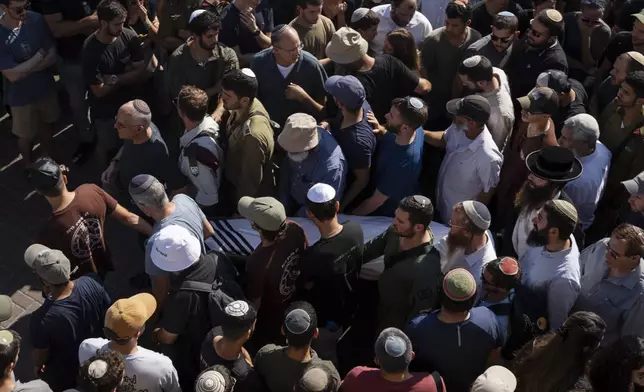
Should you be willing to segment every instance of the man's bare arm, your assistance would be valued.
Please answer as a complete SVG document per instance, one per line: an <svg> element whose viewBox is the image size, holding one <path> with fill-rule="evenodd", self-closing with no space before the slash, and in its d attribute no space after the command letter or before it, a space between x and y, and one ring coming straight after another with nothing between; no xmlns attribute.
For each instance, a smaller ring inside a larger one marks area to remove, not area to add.
<svg viewBox="0 0 644 392"><path fill-rule="evenodd" d="M424 130L424 138L425 142L433 146L443 148L446 146L445 135L445 131L432 131Z"/></svg>

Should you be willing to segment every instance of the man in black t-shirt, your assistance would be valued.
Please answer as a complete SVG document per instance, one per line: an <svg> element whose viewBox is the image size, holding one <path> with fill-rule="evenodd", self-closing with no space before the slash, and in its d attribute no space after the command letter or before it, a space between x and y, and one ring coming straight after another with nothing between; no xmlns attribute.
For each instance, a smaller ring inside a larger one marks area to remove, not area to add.
<svg viewBox="0 0 644 392"><path fill-rule="evenodd" d="M361 252L364 241L364 236L360 224L350 221L339 224L338 215L339 205L334 188L324 183L319 183L312 186L307 194L307 215L318 229L321 236L319 241L304 251L300 260L300 274L298 282L298 293L314 306L317 311L321 328L336 329L347 325L348 319L352 312L350 307L352 287L357 277L357 266L353 264L354 258L339 258L349 251Z"/></svg>
<svg viewBox="0 0 644 392"><path fill-rule="evenodd" d="M555 125L555 131L557 138L561 135L561 131L565 120L575 115L587 112L588 96L582 84L578 81L569 77L561 71L555 70L549 70L539 75L536 82L536 87L546 87L550 88L556 92L558 96L559 108L558 112L551 117Z"/></svg>
<svg viewBox="0 0 644 392"><path fill-rule="evenodd" d="M59 58L58 70L68 95L74 125L79 135L81 143L78 150L74 156L75 161L85 156L90 150L95 137L90 129L87 117L87 104L85 97L87 87L82 76L81 53L84 42L87 36L96 30L99 26L98 16L95 11L99 0L43 0L41 6L44 17L53 35L56 39Z"/></svg>
<svg viewBox="0 0 644 392"><path fill-rule="evenodd" d="M567 74L568 66L566 56L558 40L563 30L563 17L558 11L550 9L540 11L531 22L531 26L520 46L513 53L505 68L512 90L512 94L514 98L525 96L534 88L535 81L540 74L548 70L559 70Z"/></svg>
<svg viewBox="0 0 644 392"><path fill-rule="evenodd" d="M252 366L251 356L243 346L254 332L257 313L254 307L246 301L239 300L230 303L224 310L225 314L222 325L214 328L208 333L201 347L201 368L205 369L212 366L221 365L227 368L236 382L235 387L235 392L260 392L265 390L261 379Z"/></svg>
<svg viewBox="0 0 644 392"><path fill-rule="evenodd" d="M354 75L362 84L366 93L366 101L370 103L374 114L380 123L385 121L385 114L389 112L392 101L396 98L407 96L413 94L425 95L431 88L431 83L410 70L399 60L389 55L382 55L375 58L367 55L368 44L358 32L348 27L344 27L335 32L331 42L327 45L326 54L336 67L335 73L339 75L343 74Z"/></svg>
<svg viewBox="0 0 644 392"><path fill-rule="evenodd" d="M104 167L121 144L114 129L115 122L114 118L120 106L133 99L137 96L136 84L141 82L145 72L144 57L140 39L133 30L123 28L127 15L127 11L117 0L104 0L97 6L97 13L100 24L99 29L87 38L83 46L82 57L83 78L89 89L89 100L91 119L97 135L99 159Z"/></svg>
<svg viewBox="0 0 644 392"><path fill-rule="evenodd" d="M153 334L157 342L173 347L171 358L177 370L182 390L188 391L193 389L195 380L199 372L201 347L208 331L212 328L208 306L208 293L180 288L185 281L213 284L216 276L216 257L202 253L200 241L184 227L176 225L169 225L154 233L151 239L154 243L150 255L152 261L157 268L170 273L170 284L171 290L163 306L162 312L163 316Z"/></svg>

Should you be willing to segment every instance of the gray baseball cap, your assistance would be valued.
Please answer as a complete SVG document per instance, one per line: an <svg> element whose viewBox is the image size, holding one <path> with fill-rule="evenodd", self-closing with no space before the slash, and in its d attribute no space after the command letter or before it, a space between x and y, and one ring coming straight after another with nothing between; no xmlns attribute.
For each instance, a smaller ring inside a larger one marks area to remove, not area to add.
<svg viewBox="0 0 644 392"><path fill-rule="evenodd" d="M270 231L276 231L280 229L286 220L286 213L283 204L271 197L266 197L254 198L246 196L240 199L238 203L238 212L244 217L254 223L262 229Z"/></svg>
<svg viewBox="0 0 644 392"><path fill-rule="evenodd" d="M632 195L639 195L644 194L644 171L632 179L631 180L623 181L622 183L628 192Z"/></svg>
<svg viewBox="0 0 644 392"><path fill-rule="evenodd" d="M59 250L52 249L40 244L33 244L25 251L24 258L28 266L34 270L41 279L51 284L62 284L70 281L71 269L71 264L68 258Z"/></svg>

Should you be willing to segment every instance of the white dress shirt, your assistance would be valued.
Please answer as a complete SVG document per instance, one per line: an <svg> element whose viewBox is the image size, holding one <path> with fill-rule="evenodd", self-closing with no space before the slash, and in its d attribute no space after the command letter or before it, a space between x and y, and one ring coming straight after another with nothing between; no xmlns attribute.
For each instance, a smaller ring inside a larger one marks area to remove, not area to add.
<svg viewBox="0 0 644 392"><path fill-rule="evenodd" d="M442 162L439 173L437 190L438 210L444 222L448 222L454 204L467 200L476 200L480 192L488 192L497 186L502 165L503 157L486 126L482 132L473 140L468 139L465 133L452 124L445 132L446 154Z"/></svg>
<svg viewBox="0 0 644 392"><path fill-rule="evenodd" d="M510 88L507 76L504 71L499 68L493 67L493 76L499 81L499 88L489 92L482 92L478 94L486 98L491 107L491 111L487 126L499 150L503 151L506 141L511 133L515 119L513 102L511 96Z"/></svg>
<svg viewBox="0 0 644 392"><path fill-rule="evenodd" d="M570 198L577 209L582 228L585 230L593 223L596 208L603 194L610 166L612 154L609 149L600 142L597 141L595 150L590 154L579 158L584 168L580 177L566 184L564 191Z"/></svg>
<svg viewBox="0 0 644 392"><path fill-rule="evenodd" d="M405 26L399 26L391 19L391 5L388 4L377 6L371 9L381 18L377 30L377 34L373 41L370 44L370 48L377 54L382 54L387 34L397 28L404 28L410 32L414 38L417 48L432 30L432 26L424 15L417 11L415 13L410 22Z"/></svg>
<svg viewBox="0 0 644 392"><path fill-rule="evenodd" d="M458 249L448 258L447 236L443 238L436 243L435 248L439 251L441 258L441 269L444 274L456 268L463 268L469 271L475 279L479 288L479 293L482 286L481 281L481 276L483 268L487 263L497 258L494 245L493 237L489 231L486 231L487 242L483 247L470 254L465 254L463 249Z"/></svg>
<svg viewBox="0 0 644 392"><path fill-rule="evenodd" d="M573 235L570 236L571 245L568 249L557 252L548 252L544 246L530 247L519 260L522 271L522 283L544 297L547 301L549 329L556 329L562 325L576 301L580 291L580 273L579 252Z"/></svg>

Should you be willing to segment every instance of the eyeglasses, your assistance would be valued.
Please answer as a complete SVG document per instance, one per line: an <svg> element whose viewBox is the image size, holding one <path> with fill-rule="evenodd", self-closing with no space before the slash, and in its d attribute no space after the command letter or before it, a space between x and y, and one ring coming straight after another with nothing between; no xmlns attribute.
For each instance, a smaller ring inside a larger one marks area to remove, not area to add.
<svg viewBox="0 0 644 392"><path fill-rule="evenodd" d="M449 220L448 223L448 227L453 228L451 227L468 228L467 226L463 225L456 224L452 223L452 220Z"/></svg>
<svg viewBox="0 0 644 392"><path fill-rule="evenodd" d="M298 52L303 50L304 46L301 42L298 46L292 49L285 49L278 46L274 46L280 50L282 50L290 54L294 54Z"/></svg>
<svg viewBox="0 0 644 392"><path fill-rule="evenodd" d="M22 14L25 11L30 8L31 4L32 3L28 1L26 2L25 2L23 6L13 8L11 7L7 7L16 13L18 14Z"/></svg>
<svg viewBox="0 0 644 392"><path fill-rule="evenodd" d="M508 37L499 37L493 34L491 34L491 40L495 42L498 41L502 42L503 43L507 43L511 41L513 37L512 36Z"/></svg>

